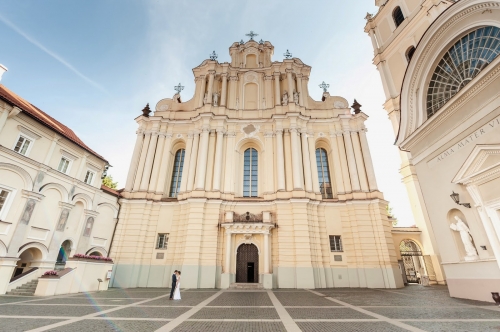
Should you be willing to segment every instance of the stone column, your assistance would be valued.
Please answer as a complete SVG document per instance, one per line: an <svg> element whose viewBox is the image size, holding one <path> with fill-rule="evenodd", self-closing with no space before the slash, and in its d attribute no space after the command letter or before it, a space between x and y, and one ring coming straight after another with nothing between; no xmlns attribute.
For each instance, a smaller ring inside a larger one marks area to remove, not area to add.
<svg viewBox="0 0 500 332"><path fill-rule="evenodd" d="M205 180L207 165L209 142L210 128L203 128L202 130L201 137L199 145L199 150L197 163L196 176L196 184L195 189L200 190L205 190Z"/></svg>
<svg viewBox="0 0 500 332"><path fill-rule="evenodd" d="M229 87L229 96L228 107L231 108L236 108L236 83L238 80L238 76L230 76L229 78L230 82Z"/></svg>
<svg viewBox="0 0 500 332"><path fill-rule="evenodd" d="M371 39L372 44L374 51L374 55L377 55L378 53L378 46L374 32L374 30L370 28L369 33L368 33Z"/></svg>
<svg viewBox="0 0 500 332"><path fill-rule="evenodd" d="M204 75L202 75L199 77L201 81L200 94L198 103L198 107L199 107L203 106L204 102L204 98L206 87L206 76Z"/></svg>
<svg viewBox="0 0 500 332"><path fill-rule="evenodd" d="M151 180L149 181L148 192L155 192L158 182L159 171L161 166L161 162L164 149L165 139L165 135L161 133L158 136L157 146L156 148L151 175Z"/></svg>
<svg viewBox="0 0 500 332"><path fill-rule="evenodd" d="M269 258L270 254L269 249L270 251L269 242L269 234L268 232L263 234L264 236L264 272L262 272L266 274L270 273L270 269Z"/></svg>
<svg viewBox="0 0 500 332"><path fill-rule="evenodd" d="M142 148L140 152L140 157L138 162L138 166L135 179L133 186L133 191L138 191L140 187L142 177L147 154L149 145L151 138L152 132L145 132L144 137L144 142Z"/></svg>
<svg viewBox="0 0 500 332"><path fill-rule="evenodd" d="M277 190L280 191L284 191L285 189L284 157L283 140L283 131L284 130L280 129L276 131L276 160L277 166L276 164L277 182Z"/></svg>
<svg viewBox="0 0 500 332"><path fill-rule="evenodd" d="M360 140L362 152L368 179L369 188L371 191L378 190L373 164L367 140L366 133L367 129L363 128L359 133Z"/></svg>
<svg viewBox="0 0 500 332"><path fill-rule="evenodd" d="M314 131L313 133L312 131L308 133L310 139L308 140L309 148L309 158L311 166L312 183L313 191L318 194L320 193L319 180L318 171L317 173L316 150L314 138Z"/></svg>
<svg viewBox="0 0 500 332"><path fill-rule="evenodd" d="M330 133L332 151L333 169L333 176L335 180L336 186L336 190L339 195L345 193L344 182L342 174L342 170L341 163L342 156L340 155L339 148L337 141L337 136L335 132Z"/></svg>
<svg viewBox="0 0 500 332"><path fill-rule="evenodd" d="M265 109L274 107L273 106L272 97L273 97L272 88L272 82L273 76L264 76L265 84L264 90L265 104Z"/></svg>
<svg viewBox="0 0 500 332"><path fill-rule="evenodd" d="M133 185L137 167L139 162L139 158L141 153L142 145L143 147L144 136L143 132L140 128L137 132L137 134L136 143L134 148L129 170L125 187L125 191L131 191Z"/></svg>
<svg viewBox="0 0 500 332"><path fill-rule="evenodd" d="M265 148L266 154L265 152L266 175L266 180L265 193L271 193L275 192L274 183L275 185L274 176L274 169L275 165L274 160L274 154L271 152L274 150L273 145L273 140L274 132L267 132L264 134L265 140Z"/></svg>
<svg viewBox="0 0 500 332"><path fill-rule="evenodd" d="M369 191L367 178L363 160L361 148L359 140L359 137L357 132L351 132L351 135L353 147L356 163L358 173L358 177L360 182L360 186L362 191L367 192Z"/></svg>
<svg viewBox="0 0 500 332"><path fill-rule="evenodd" d="M224 186L224 193L234 193L234 181L233 179L235 170L234 169L234 149L236 133L232 132L229 132L226 134L227 138L227 144L226 151L227 155L226 155L224 171L225 175Z"/></svg>
<svg viewBox="0 0 500 332"><path fill-rule="evenodd" d="M357 172L356 162L350 132L348 129L343 132L343 137L344 139L348 165L349 173L351 181L352 189L354 191L360 191L360 187L359 178Z"/></svg>
<svg viewBox="0 0 500 332"><path fill-rule="evenodd" d="M276 106L280 106L281 104L280 83L280 74L279 72L275 72L274 74L275 88L275 104Z"/></svg>
<svg viewBox="0 0 500 332"><path fill-rule="evenodd" d="M151 188L150 191L154 191L159 194L160 193L164 193L166 186L166 180L169 174L167 174L169 167L169 163L171 156L171 146L172 134L165 134L165 140L163 146L163 151L161 154L161 162L159 161L158 179L156 184L156 188Z"/></svg>
<svg viewBox="0 0 500 332"><path fill-rule="evenodd" d="M351 192L352 192L352 188L350 179L349 170L347 163L346 149L342 133L341 132L337 132L336 134L336 138L337 146L340 158L340 163L341 167L342 177L344 185L344 189L346 193Z"/></svg>
<svg viewBox="0 0 500 332"><path fill-rule="evenodd" d="M292 74L292 69L286 69L288 87L289 91L288 90L289 103L292 102L293 102L293 98L294 84Z"/></svg>
<svg viewBox="0 0 500 332"><path fill-rule="evenodd" d="M187 190L187 185L189 174L190 163L191 159L191 155L193 147L193 141L194 135L191 133L187 135L187 141L185 155L183 167L183 173L181 179L181 183L180 192L186 192Z"/></svg>
<svg viewBox="0 0 500 332"><path fill-rule="evenodd" d="M208 96L209 103L211 104L212 99L213 85L215 73L215 71L212 71L212 70L208 72L209 74L209 79L207 92Z"/></svg>
<svg viewBox="0 0 500 332"><path fill-rule="evenodd" d="M223 157L223 145L224 133L223 129L217 129L216 143L215 160L214 170L213 185L213 190L216 191L220 191L221 187L221 177Z"/></svg>
<svg viewBox="0 0 500 332"><path fill-rule="evenodd" d="M302 85L302 74L296 74L297 82L297 91L299 94L299 104L300 106L304 106L304 101Z"/></svg>
<svg viewBox="0 0 500 332"><path fill-rule="evenodd" d="M225 107L227 103L226 104L227 94L227 79L228 75L227 73L223 73L222 75L221 73L222 81L222 88L221 95L220 106L224 106Z"/></svg>
<svg viewBox="0 0 500 332"><path fill-rule="evenodd" d="M150 143L148 147L147 155L146 160L144 167L143 175L141 180L140 189L142 191L146 191L148 188L150 178L152 170L153 162L154 159L156 146L158 138L158 134L159 133L156 132L152 133Z"/></svg>
<svg viewBox="0 0 500 332"><path fill-rule="evenodd" d="M311 166L309 148L308 139L306 131L302 131L301 133L302 145L302 159L304 170L305 191L311 192L313 189L312 184L312 180L311 175L312 177Z"/></svg>
<svg viewBox="0 0 500 332"><path fill-rule="evenodd" d="M291 128L290 131L291 138L292 160L293 190L303 190L303 185L301 181L300 172L301 152L298 140L298 132L297 128Z"/></svg>
<svg viewBox="0 0 500 332"><path fill-rule="evenodd" d="M231 256L231 240L232 234L226 228L226 246L225 269L225 273L229 274L231 271L230 272Z"/></svg>
<svg viewBox="0 0 500 332"><path fill-rule="evenodd" d="M189 166L188 181L186 190L189 191L193 190L194 181L195 177L196 165L198 157L199 137L199 133L195 131L194 136L192 148Z"/></svg>

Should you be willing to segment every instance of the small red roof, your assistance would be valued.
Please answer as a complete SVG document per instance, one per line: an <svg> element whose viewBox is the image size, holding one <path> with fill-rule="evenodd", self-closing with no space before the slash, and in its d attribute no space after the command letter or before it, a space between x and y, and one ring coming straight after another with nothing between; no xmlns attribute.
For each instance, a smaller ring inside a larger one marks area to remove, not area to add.
<svg viewBox="0 0 500 332"><path fill-rule="evenodd" d="M38 108L5 87L4 85L0 84L0 98L11 105L17 107L23 111L28 115L71 141L105 162L108 162L103 157L88 147L84 142L80 140L72 130L47 114Z"/></svg>
<svg viewBox="0 0 500 332"><path fill-rule="evenodd" d="M119 197L121 197L121 195L120 191L110 188L104 185L101 185L101 190L102 190L112 195Z"/></svg>

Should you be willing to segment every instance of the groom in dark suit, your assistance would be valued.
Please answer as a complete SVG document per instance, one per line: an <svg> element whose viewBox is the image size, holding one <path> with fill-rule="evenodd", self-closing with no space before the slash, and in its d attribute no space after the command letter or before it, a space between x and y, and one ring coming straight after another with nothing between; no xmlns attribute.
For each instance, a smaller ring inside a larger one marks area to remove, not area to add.
<svg viewBox="0 0 500 332"><path fill-rule="evenodd" d="M173 296L176 286L177 281L177 277L176 273L177 271L176 269L172 275L172 280L170 296L169 300L173 300Z"/></svg>

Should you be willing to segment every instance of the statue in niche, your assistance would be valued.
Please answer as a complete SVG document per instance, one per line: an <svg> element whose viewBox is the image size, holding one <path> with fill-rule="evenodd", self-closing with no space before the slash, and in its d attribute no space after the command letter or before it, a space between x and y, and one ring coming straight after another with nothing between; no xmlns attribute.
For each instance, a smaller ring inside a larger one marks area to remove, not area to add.
<svg viewBox="0 0 500 332"><path fill-rule="evenodd" d="M212 95L213 101L213 106L218 106L218 102L219 94L218 92L214 92Z"/></svg>
<svg viewBox="0 0 500 332"><path fill-rule="evenodd" d="M456 223L452 223L450 226L451 229L460 233L461 239L465 248L466 253L465 260L468 261L473 261L478 259L477 252L472 242L472 238L468 226L457 216L455 216Z"/></svg>
<svg viewBox="0 0 500 332"><path fill-rule="evenodd" d="M26 204L20 223L23 224L29 224L30 219L34 210L36 202L32 199L29 199Z"/></svg>
<svg viewBox="0 0 500 332"><path fill-rule="evenodd" d="M63 209L60 216L56 230L59 231L64 231L65 226L70 212L68 209Z"/></svg>
<svg viewBox="0 0 500 332"><path fill-rule="evenodd" d="M288 104L288 93L285 89L282 99L282 104L283 106L287 106Z"/></svg>
<svg viewBox="0 0 500 332"><path fill-rule="evenodd" d="M238 110L239 110L239 100L240 99L236 98L236 102L235 109Z"/></svg>
<svg viewBox="0 0 500 332"><path fill-rule="evenodd" d="M208 94L209 93L205 93L203 102L204 104L208 104L209 103Z"/></svg>
<svg viewBox="0 0 500 332"><path fill-rule="evenodd" d="M299 93L294 90L293 95L293 99L295 104L298 105L299 103Z"/></svg>

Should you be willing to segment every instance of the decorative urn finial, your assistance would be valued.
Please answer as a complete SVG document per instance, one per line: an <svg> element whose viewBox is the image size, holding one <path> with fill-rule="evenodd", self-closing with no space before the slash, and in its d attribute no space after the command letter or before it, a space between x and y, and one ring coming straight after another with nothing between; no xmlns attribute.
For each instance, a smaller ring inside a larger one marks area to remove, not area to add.
<svg viewBox="0 0 500 332"><path fill-rule="evenodd" d="M147 104L142 111L143 115L143 116L148 117L149 117L149 115L151 112L151 110L149 106L149 103L147 103Z"/></svg>
<svg viewBox="0 0 500 332"><path fill-rule="evenodd" d="M358 103L356 99L354 99L354 103L350 107L354 109L354 114L357 114L361 112L361 109L360 109L362 105Z"/></svg>

